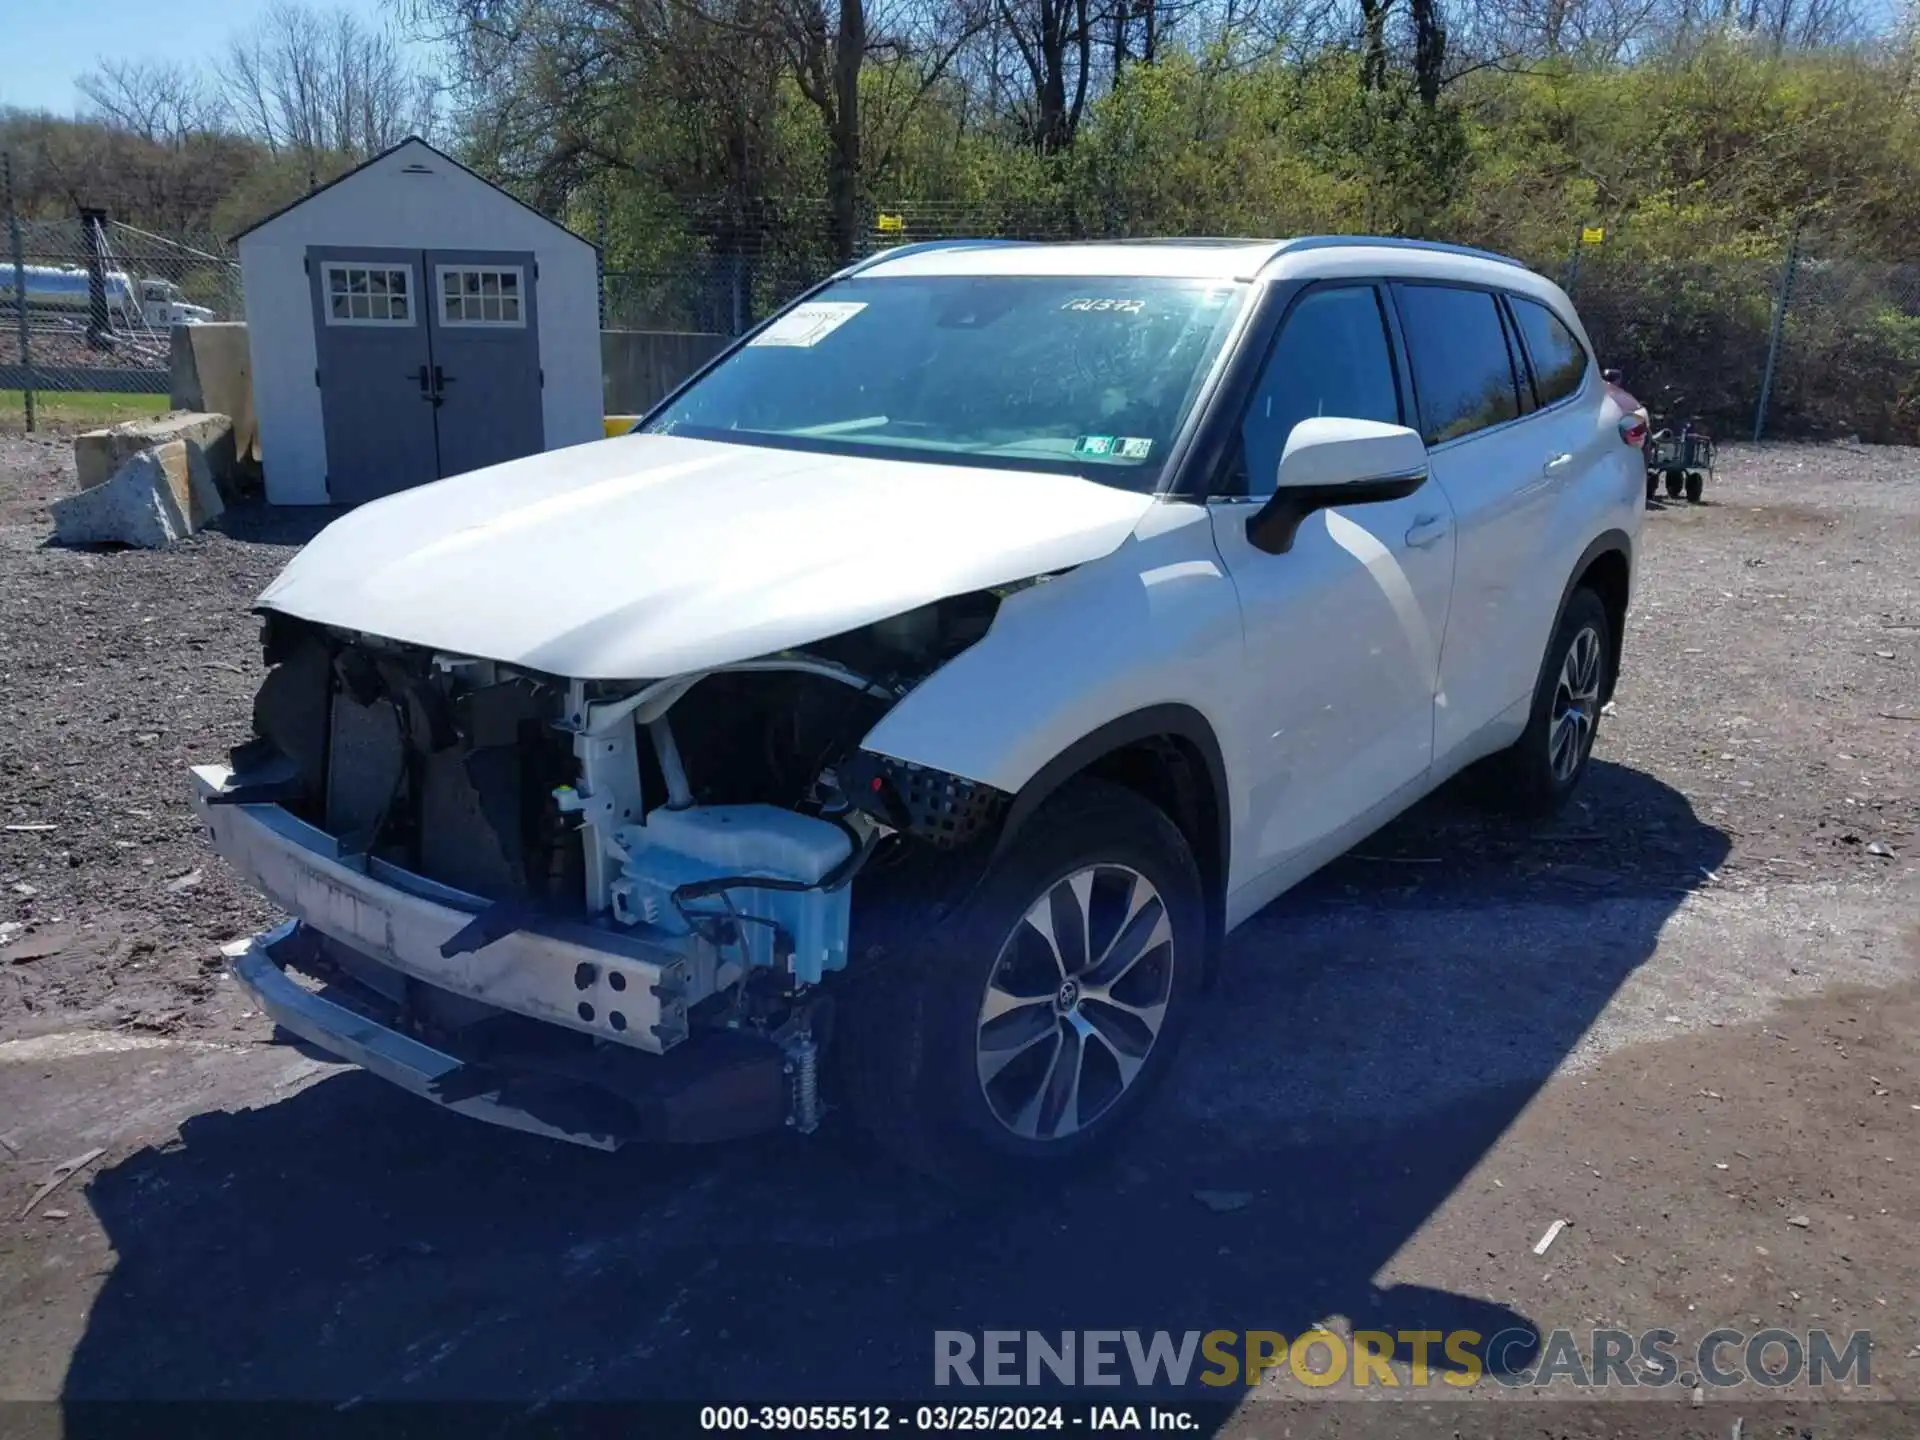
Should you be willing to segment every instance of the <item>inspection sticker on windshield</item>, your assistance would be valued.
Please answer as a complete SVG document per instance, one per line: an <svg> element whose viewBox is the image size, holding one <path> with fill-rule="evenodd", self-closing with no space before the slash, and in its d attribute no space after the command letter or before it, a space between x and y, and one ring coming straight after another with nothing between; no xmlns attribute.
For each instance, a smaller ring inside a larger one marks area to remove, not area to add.
<svg viewBox="0 0 1920 1440"><path fill-rule="evenodd" d="M866 302L817 301L800 305L775 320L747 343L751 346L813 347L866 307Z"/></svg>
<svg viewBox="0 0 1920 1440"><path fill-rule="evenodd" d="M1076 440L1073 451L1077 456L1099 458L1145 459L1149 454L1153 443L1149 437L1118 437L1103 435L1083 435Z"/></svg>

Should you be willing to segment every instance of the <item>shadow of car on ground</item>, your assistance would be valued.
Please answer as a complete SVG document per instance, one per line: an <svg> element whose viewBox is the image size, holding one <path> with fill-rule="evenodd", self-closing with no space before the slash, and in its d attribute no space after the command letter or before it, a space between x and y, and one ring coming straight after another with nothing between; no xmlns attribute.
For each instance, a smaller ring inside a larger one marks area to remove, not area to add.
<svg viewBox="0 0 1920 1440"><path fill-rule="evenodd" d="M1649 954L1678 901L1728 850L1678 793L1635 770L1596 763L1576 816L1528 831L1467 811L1451 786L1257 917L1237 934L1173 1079L1138 1139L1108 1164L1047 1192L987 1202L960 1202L834 1136L784 1136L696 1151L630 1148L611 1157L486 1127L428 1107L359 1072L341 1073L250 1111L205 1113L184 1124L178 1144L139 1152L95 1179L87 1192L118 1255L68 1370L66 1398L667 1399L784 1402L929 1397L937 1330L1273 1330L1289 1336L1336 1314L1358 1329L1533 1333L1529 1319L1489 1300L1375 1280L1469 1174ZM1245 1390L1199 1387L1196 1358L1188 1398L1235 1399ZM972 1390L940 1399L1033 1399L1033 1394Z"/></svg>

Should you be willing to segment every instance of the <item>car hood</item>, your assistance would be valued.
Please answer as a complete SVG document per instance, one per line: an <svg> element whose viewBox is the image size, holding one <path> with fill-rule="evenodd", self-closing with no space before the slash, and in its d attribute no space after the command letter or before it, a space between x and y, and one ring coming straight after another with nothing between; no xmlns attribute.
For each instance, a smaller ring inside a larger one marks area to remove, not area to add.
<svg viewBox="0 0 1920 1440"><path fill-rule="evenodd" d="M832 455L650 435L622 437L560 450L411 489L361 507L327 527L260 597L260 607L328 625L584 680L659 678L751 658L844 632L940 599L1084 563L1117 549L1152 504L1151 497L1069 476Z"/></svg>

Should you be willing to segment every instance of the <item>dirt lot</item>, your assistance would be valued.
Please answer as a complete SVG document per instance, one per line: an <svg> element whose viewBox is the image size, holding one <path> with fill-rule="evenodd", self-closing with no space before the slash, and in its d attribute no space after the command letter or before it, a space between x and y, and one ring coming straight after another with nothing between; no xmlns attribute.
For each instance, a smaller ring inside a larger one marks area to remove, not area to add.
<svg viewBox="0 0 1920 1440"><path fill-rule="evenodd" d="M200 845L183 797L183 767L240 739L260 671L248 602L323 517L246 510L166 554L84 554L45 548L44 500L72 483L61 446L0 436L0 825L0 852L0 1210L0 1397L187 1396L832 1399L927 1396L936 1328L1342 1329L1673 1328L1687 1345L1715 1327L1873 1330L1871 1383L1845 1392L1911 1403L1874 1413L1869 1434L1920 1433L1920 805L1920 451L1848 447L1732 449L1704 504L1650 514L1622 684L1579 808L1530 833L1484 817L1452 792L1435 798L1246 927L1151 1131L1118 1162L1040 1206L958 1206L829 1134L692 1152L581 1153L470 1124L271 1040L214 962L214 948L271 918ZM15 1218L54 1163L104 1150L27 1220ZM1229 1428L1267 1433L1262 1403L1307 1391L1276 1376L1244 1402ZM1766 1435L1753 1385L1704 1397ZM1542 1391L1482 1383L1471 1395L1509 1401ZM1570 1222L1543 1259L1531 1248L1554 1218Z"/></svg>

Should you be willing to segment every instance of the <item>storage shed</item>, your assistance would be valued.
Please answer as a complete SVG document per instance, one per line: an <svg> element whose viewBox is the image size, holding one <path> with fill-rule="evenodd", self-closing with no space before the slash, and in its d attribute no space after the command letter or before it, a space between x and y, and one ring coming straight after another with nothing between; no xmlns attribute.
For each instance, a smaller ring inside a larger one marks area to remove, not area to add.
<svg viewBox="0 0 1920 1440"><path fill-rule="evenodd" d="M269 501L282 504L354 503L490 464L603 437L597 253L594 247L419 139L410 138L242 232L238 239L259 439Z"/></svg>

